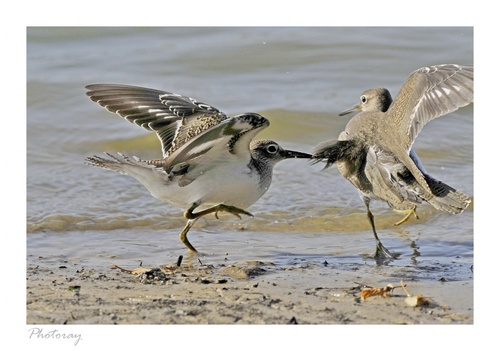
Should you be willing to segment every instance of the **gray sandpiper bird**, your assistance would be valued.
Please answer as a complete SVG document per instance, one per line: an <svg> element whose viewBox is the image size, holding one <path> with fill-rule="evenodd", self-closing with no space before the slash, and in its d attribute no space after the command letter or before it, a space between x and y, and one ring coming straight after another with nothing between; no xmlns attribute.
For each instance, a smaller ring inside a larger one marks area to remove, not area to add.
<svg viewBox="0 0 500 351"><path fill-rule="evenodd" d="M268 126L270 121L256 113L247 113L229 117L218 109L189 97L163 91L133 86L110 84L94 84L86 86L90 99L110 111L147 130L156 132L161 144L164 158L153 160L142 160L136 157L130 158L119 153L117 157L107 153L108 159L96 156L86 158L87 164L103 168L132 176L146 187L155 198L172 204L185 210L184 216L188 221L179 236L184 245L193 252L198 252L187 238L188 231L199 218L211 213L227 212L241 218L240 215L253 215L244 210L253 204L267 191L271 184L274 165L282 160L290 158L311 158L309 154L293 151L285 150L272 140L252 141L256 134Z"/></svg>
<svg viewBox="0 0 500 351"><path fill-rule="evenodd" d="M469 197L429 175L411 146L425 124L434 119L452 112L473 102L473 67L448 64L419 68L410 74L394 101L387 89L381 88L369 89L363 93L358 104L340 114L341 116L356 111L360 111L349 122L337 140L327 141L316 146L313 151L314 162L326 160L325 169L336 163L341 174L356 187L366 206L368 219L376 241L375 259L397 258L397 256L384 247L379 239L375 228L374 217L370 210L369 205L371 200L382 200L395 210L407 211L408 215L397 224L404 222L422 201L426 201L439 210L455 214L462 213L470 203Z"/></svg>

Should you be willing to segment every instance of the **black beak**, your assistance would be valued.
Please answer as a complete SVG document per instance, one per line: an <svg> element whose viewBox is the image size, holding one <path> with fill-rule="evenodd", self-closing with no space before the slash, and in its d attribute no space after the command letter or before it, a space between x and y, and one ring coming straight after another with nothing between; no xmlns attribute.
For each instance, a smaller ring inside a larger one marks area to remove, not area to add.
<svg viewBox="0 0 500 351"><path fill-rule="evenodd" d="M282 155L285 158L305 158L309 159L313 156L310 154L304 153L296 151L287 150L283 150Z"/></svg>

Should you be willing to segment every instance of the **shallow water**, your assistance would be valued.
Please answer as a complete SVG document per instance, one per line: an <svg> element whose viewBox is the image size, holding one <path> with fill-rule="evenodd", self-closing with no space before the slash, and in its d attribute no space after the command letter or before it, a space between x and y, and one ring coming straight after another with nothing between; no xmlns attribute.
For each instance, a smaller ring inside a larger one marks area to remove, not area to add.
<svg viewBox="0 0 500 351"><path fill-rule="evenodd" d="M231 115L251 111L260 113L269 118L271 126L257 137L272 138L286 148L309 152L319 142L337 137L349 119L337 114L358 101L360 93L370 87L385 86L395 95L410 72L425 65L445 63L473 64L473 28L255 28L29 28L27 40L27 137L27 245L29 257L55 255L63 260L80 258L95 266L144 261L159 263L173 262L187 251L177 237L184 224L181 210L152 198L146 189L131 178L84 165L83 158L106 151L119 151L144 158L156 158L161 154L155 137L101 108L86 97L84 86L91 83L119 83L145 86L180 93L208 103ZM218 261L271 260L277 264L290 265L306 262L319 265L325 262L343 269L375 265L368 256L374 252L374 241L365 213L365 208L356 191L334 168L322 172L322 165L311 165L303 160L288 160L277 165L271 189L249 210L255 217L240 219L225 214L219 222L212 217L198 221L189 234L191 242L203 253L205 262ZM398 228L392 225L402 217L381 203L373 205L380 237L387 247L402 254L399 260L388 264L411 268L417 278L434 280L443 269L455 280L471 280L470 267L473 261L473 206L457 216L439 212L424 204L418 211L420 219L412 219ZM425 126L414 147L430 174L473 197L473 107L469 106Z"/></svg>

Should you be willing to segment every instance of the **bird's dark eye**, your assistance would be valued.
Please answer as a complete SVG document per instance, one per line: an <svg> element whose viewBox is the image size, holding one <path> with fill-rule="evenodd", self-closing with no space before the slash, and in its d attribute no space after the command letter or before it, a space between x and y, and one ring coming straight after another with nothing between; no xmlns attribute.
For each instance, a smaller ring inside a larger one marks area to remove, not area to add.
<svg viewBox="0 0 500 351"><path fill-rule="evenodd" d="M362 104L363 102L363 104L367 102L367 98L364 94L362 97L361 95L361 99L360 97Z"/></svg>
<svg viewBox="0 0 500 351"><path fill-rule="evenodd" d="M276 154L278 151L278 145L274 144L271 144L267 146L267 152L271 154Z"/></svg>

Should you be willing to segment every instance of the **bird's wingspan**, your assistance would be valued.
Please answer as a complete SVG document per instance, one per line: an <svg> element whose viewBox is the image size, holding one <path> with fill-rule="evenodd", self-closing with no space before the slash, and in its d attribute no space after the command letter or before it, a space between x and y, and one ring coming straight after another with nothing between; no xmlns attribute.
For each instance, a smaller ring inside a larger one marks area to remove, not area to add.
<svg viewBox="0 0 500 351"><path fill-rule="evenodd" d="M421 68L410 74L388 111L394 116L401 116L400 120L391 122L399 126L405 144L405 148L409 151L415 139L425 125L430 121L454 111L473 102L473 67L449 64Z"/></svg>
<svg viewBox="0 0 500 351"><path fill-rule="evenodd" d="M134 86L113 84L93 84L85 87L89 90L87 94L91 100L97 103L109 111L117 114L129 121L147 130L156 132L160 140L164 157L170 154L186 141L228 117L217 109L209 105L181 95L164 91ZM205 122L199 123L200 117ZM206 123L209 119L211 123Z"/></svg>

